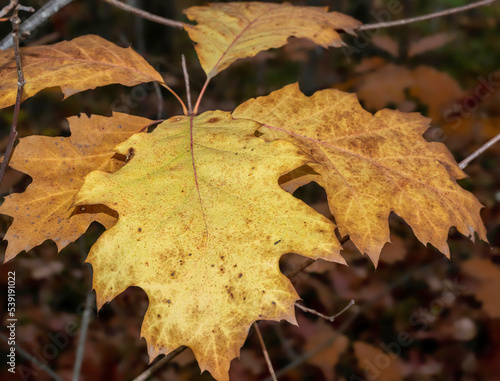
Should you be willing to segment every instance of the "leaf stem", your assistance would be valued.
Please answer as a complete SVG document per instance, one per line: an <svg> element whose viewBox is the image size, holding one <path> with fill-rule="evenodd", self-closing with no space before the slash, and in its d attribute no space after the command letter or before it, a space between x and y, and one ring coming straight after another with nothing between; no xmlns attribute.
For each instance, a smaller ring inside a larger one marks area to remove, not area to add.
<svg viewBox="0 0 500 381"><path fill-rule="evenodd" d="M161 119L163 114L163 97L161 91L161 89L158 83L159 82L153 82L154 87L156 95L157 95L157 119Z"/></svg>
<svg viewBox="0 0 500 381"><path fill-rule="evenodd" d="M177 93L167 85L164 83L160 83L160 85L167 89L170 93L172 93L177 100L178 100L182 107L184 115L188 115L188 111L185 104Z"/></svg>
<svg viewBox="0 0 500 381"><path fill-rule="evenodd" d="M116 7L126 11L134 14L148 20L161 24L180 29L183 29L185 24L181 22L169 19L153 14L143 10L121 2L117 0L103 0L106 2Z"/></svg>
<svg viewBox="0 0 500 381"><path fill-rule="evenodd" d="M476 158L499 141L500 141L500 133L486 143L470 155L459 163L459 168L463 169L468 166L470 162Z"/></svg>
<svg viewBox="0 0 500 381"><path fill-rule="evenodd" d="M193 111L193 115L197 115L200 103L203 96L211 79L211 77L207 77L207 79L204 84L199 95L197 100Z"/></svg>
<svg viewBox="0 0 500 381"><path fill-rule="evenodd" d="M445 10L421 16L414 17L401 20L385 22L377 23L372 23L364 24L357 28L356 31L360 31L383 28L387 28L404 25L412 23L426 20L445 16L456 13L467 11L467 10L483 6L490 5L495 0L484 0L473 3Z"/></svg>

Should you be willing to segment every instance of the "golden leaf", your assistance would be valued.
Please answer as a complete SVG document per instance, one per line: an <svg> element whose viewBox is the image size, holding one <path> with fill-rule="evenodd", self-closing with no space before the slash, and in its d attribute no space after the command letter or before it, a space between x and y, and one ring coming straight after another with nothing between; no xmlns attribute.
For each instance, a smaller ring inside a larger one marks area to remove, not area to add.
<svg viewBox="0 0 500 381"><path fill-rule="evenodd" d="M23 100L32 96L44 89L56 86L60 87L66 98L78 92L116 83L128 86L133 86L140 83L154 81L163 82L161 75L156 71L138 54L131 49L120 48L112 43L95 35L86 35L69 41L65 41L50 45L21 48L20 53L22 59L24 76L27 82L23 91ZM0 52L0 108L8 107L15 103L18 85L18 79L13 49Z"/></svg>
<svg viewBox="0 0 500 381"><path fill-rule="evenodd" d="M454 180L465 177L450 153L443 144L434 142L429 143L421 135L428 127L428 120L417 113L407 114L385 109L373 115L361 108L355 95L331 89L320 91L309 97L303 95L296 83L263 97L249 100L238 107L233 113L233 117L252 120L265 125L260 130L266 140L283 139L296 144L311 155L309 166L320 175L307 174L309 181L314 180L324 187L328 195L328 202L341 234L348 235L361 252L367 253L376 265L382 248L389 239L388 217L392 211L405 220L412 228L417 238L425 244L430 243L449 257L449 248L446 241L450 227L455 226L462 234L474 237L476 231L481 239L486 240L485 229L479 213L482 206L473 195L461 188Z"/></svg>
<svg viewBox="0 0 500 381"><path fill-rule="evenodd" d="M4 261L10 260L21 251L27 251L51 238L60 250L75 240L86 231L91 222L97 221L109 229L117 219L109 214L110 210L104 207L85 207L83 211L73 211L73 198L83 183L83 177L95 169L114 171L124 164L113 158L115 145L125 140L133 134L139 132L152 122L148 119L119 113L115 113L112 117L95 116L89 117L85 116L68 118L71 132L71 137L58 137L32 136L20 139L10 162L10 166L31 176L34 180L23 193L7 195L4 202L0 207L0 213L12 216L14 220L4 238L9 242Z"/></svg>
<svg viewBox="0 0 500 381"><path fill-rule="evenodd" d="M184 11L188 18L197 22L196 26L184 25L192 41L196 43L195 47L203 69L209 78L213 77L237 60L241 58L254 56L261 51L282 46L286 44L289 37L307 38L326 48L333 46L338 47L342 45L342 41L337 31L341 30L351 33L362 24L349 16L336 12L330 12L324 7L314 7L294 6L288 3L278 4L254 2L245 2L241 3L216 3L205 6L195 6Z"/></svg>
<svg viewBox="0 0 500 381"><path fill-rule="evenodd" d="M260 124L246 120L235 121L227 112L213 111L194 117L175 117L164 122L151 133L135 135L115 148L118 153L125 154L133 148L135 155L123 168L112 174L96 171L89 174L75 200L76 204L103 204L115 210L119 216L117 224L103 234L92 248L87 261L92 264L98 308L130 286L140 286L149 297L149 307L145 316L141 334L147 340L150 359L184 345L191 348L202 370L208 370L217 380L227 380L230 361L237 356L252 323L259 319L295 322L294 304L298 297L290 281L280 272L278 262L283 254L293 252L309 257L346 263L339 254L340 245L334 235L334 224L280 188L278 182L279 176L301 166L307 158L292 144L282 141L267 143L253 135Z"/></svg>

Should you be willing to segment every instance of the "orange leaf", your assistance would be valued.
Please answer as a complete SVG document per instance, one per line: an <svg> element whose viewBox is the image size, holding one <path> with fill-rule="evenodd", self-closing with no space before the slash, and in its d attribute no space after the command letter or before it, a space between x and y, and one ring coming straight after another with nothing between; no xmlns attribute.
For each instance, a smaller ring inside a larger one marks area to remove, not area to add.
<svg viewBox="0 0 500 381"><path fill-rule="evenodd" d="M65 41L50 45L21 48L20 53L22 59L24 76L27 82L23 91L23 101L42 90L51 87L60 86L65 98L79 92L106 85L118 83L127 86L134 86L140 83L154 81L163 82L161 75L156 71L138 54L130 48L121 48L106 40L96 35L86 35L69 41ZM13 50L8 50L0 53L0 109L15 104L18 78Z"/></svg>
<svg viewBox="0 0 500 381"><path fill-rule="evenodd" d="M389 239L388 217L391 212L398 214L411 226L418 239L425 244L430 243L448 256L449 248L446 242L450 227L455 225L462 234L474 237L474 231L478 232L480 238L486 240L485 228L478 213L482 206L475 197L460 187L455 180L465 176L446 147L439 143L429 143L421 136L428 127L428 120L418 114L406 114L386 109L378 112L374 115L362 109L355 95L330 89L318 92L309 98L301 92L296 83L265 96L245 102L233 112L233 117L252 120L264 125L260 130L266 140L287 140L299 146L311 155L310 167L319 175L315 179L327 192L330 209L342 235L348 235L361 252L367 253L376 265L382 248ZM315 175L307 174L308 179L312 181Z"/></svg>
<svg viewBox="0 0 500 381"><path fill-rule="evenodd" d="M95 116L89 117L85 116L68 118L72 135L68 137L31 136L21 139L13 154L10 166L31 176L34 180L25 192L7 196L0 208L0 213L12 216L14 220L4 238L9 242L4 261L10 260L21 251L27 251L49 239L54 240L59 251L83 234L93 221L99 222L108 228L115 224L116 218L108 214L111 210L103 206L87 206L75 213L73 205L73 198L82 185L84 176L94 170L99 169L112 172L121 167L124 163L113 158L115 146L151 123L149 119L119 113L115 113L112 117Z"/></svg>

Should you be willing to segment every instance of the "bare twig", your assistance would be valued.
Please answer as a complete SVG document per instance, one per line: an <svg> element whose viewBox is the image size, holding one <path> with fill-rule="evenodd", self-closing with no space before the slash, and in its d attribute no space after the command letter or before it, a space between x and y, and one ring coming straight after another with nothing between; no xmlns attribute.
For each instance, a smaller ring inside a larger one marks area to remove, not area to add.
<svg viewBox="0 0 500 381"><path fill-rule="evenodd" d="M34 14L21 24L19 28L19 34L22 35L29 34L42 25L53 15L59 11L62 8L74 0L51 0L44 5ZM0 49L4 50L14 45L11 36L6 36L0 43Z"/></svg>
<svg viewBox="0 0 500 381"><path fill-rule="evenodd" d="M319 353L328 348L343 334L357 317L367 310L375 303L394 289L405 282L412 276L419 272L425 272L435 265L435 263L430 263L422 267L414 269L410 272L405 274L390 284L373 298L360 307L356 306L353 309L354 311L347 320L344 321L332 337L320 344L315 348L301 356L277 372L275 376L279 377L307 361ZM271 381L270 377L263 381Z"/></svg>
<svg viewBox="0 0 500 381"><path fill-rule="evenodd" d="M10 0L10 3L2 8L0 11L0 18L2 18L12 11L13 9L16 5L17 1L15 0Z"/></svg>
<svg viewBox="0 0 500 381"><path fill-rule="evenodd" d="M192 109L191 93L190 89L189 76L187 70L186 62L184 54L182 54L182 67L185 81L187 98L189 115L191 115L193 110Z"/></svg>
<svg viewBox="0 0 500 381"><path fill-rule="evenodd" d="M484 0L473 3L445 10L425 15L401 20L385 22L377 23L372 23L364 24L357 28L356 31L361 31L374 29L387 28L404 25L412 23L426 20L445 16L456 13L463 12L475 8L484 6L489 5L495 1L493 0Z"/></svg>
<svg viewBox="0 0 500 381"><path fill-rule="evenodd" d="M35 365L43 371L52 377L53 380L58 381L63 381L63 380L55 371L50 368L45 364L41 362L32 356L26 351L21 347L19 345L15 344L16 353L17 353L22 357L26 359ZM0 338L4 341L8 343L8 337L6 336L2 333L0 333Z"/></svg>
<svg viewBox="0 0 500 381"><path fill-rule="evenodd" d="M106 2L116 7L126 11L134 14L148 20L165 25L176 28L183 29L185 24L182 22L172 20L156 15L150 13L121 2L117 0L103 0Z"/></svg>
<svg viewBox="0 0 500 381"><path fill-rule="evenodd" d="M144 381L149 378L152 374L174 358L188 348L185 346L181 346L175 350L169 353L169 354L158 361L142 373L137 377L132 380L134 381Z"/></svg>
<svg viewBox="0 0 500 381"><path fill-rule="evenodd" d="M158 83L159 82L153 82L154 89L157 96L157 119L161 119L163 115L163 97L160 86Z"/></svg>
<svg viewBox="0 0 500 381"><path fill-rule="evenodd" d="M463 169L468 166L470 162L476 158L499 141L500 141L500 133L486 143L470 155L459 163L460 168Z"/></svg>
<svg viewBox="0 0 500 381"><path fill-rule="evenodd" d="M17 137L17 125L24 86L26 83L23 72L22 67L21 59L19 51L19 25L21 21L18 16L19 6L16 0L16 2L11 19L13 33L11 34L13 42L15 59L18 78L18 86L16 99L8 144L4 155L0 169L0 185L3 180L6 170L10 160L15 141Z"/></svg>
<svg viewBox="0 0 500 381"><path fill-rule="evenodd" d="M78 381L80 377L81 366L82 366L86 338L87 336L88 326L91 319L91 314L93 309L94 301L93 293L89 292L86 298L84 310L81 322L81 327L77 349L76 357L73 370L73 374L72 381Z"/></svg>
<svg viewBox="0 0 500 381"><path fill-rule="evenodd" d="M295 302L295 306L305 312L313 314L327 320L331 322L334 322L334 320L345 312L355 304L355 300L351 300L348 305L341 310L341 311L334 315L330 316L325 315L313 309L309 308Z"/></svg>
<svg viewBox="0 0 500 381"><path fill-rule="evenodd" d="M259 328L257 322L255 322L254 325L257 335L261 345L266 362L273 381L277 381L277 380L271 361L266 347Z"/></svg>

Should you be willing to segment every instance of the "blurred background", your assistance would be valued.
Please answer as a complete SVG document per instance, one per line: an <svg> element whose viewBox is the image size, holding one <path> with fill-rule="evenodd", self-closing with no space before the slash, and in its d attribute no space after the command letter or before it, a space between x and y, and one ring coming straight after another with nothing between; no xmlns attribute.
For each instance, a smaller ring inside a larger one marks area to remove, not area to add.
<svg viewBox="0 0 500 381"><path fill-rule="evenodd" d="M331 323L297 309L299 327L273 322L259 323L274 367L281 380L500 380L500 144L495 145L468 166L461 185L475 195L485 207L482 212L490 244L472 241L450 229L451 261L432 247L423 247L403 220L391 215L391 243L385 246L377 269L347 241L342 252L350 267L318 261L291 279L306 306L331 316L354 300L356 305ZM324 50L305 40L292 39L286 47L263 52L253 58L242 60L212 80L199 110L219 109L230 111L242 102L297 81L308 96L319 89L334 88L358 93L361 104L372 113L382 108L416 111L433 119L425 138L444 143L459 162L500 132L500 5L495 2L492 6L395 28L365 31L356 36L344 35L345 48ZM95 222L84 236L58 254L51 240L0 267L0 290L7 290L8 271L17 272L17 344L32 356L47 364L62 380L71 380L83 308L91 286L91 266L83 263L91 246L104 230ZM180 55L185 54L194 97L206 80L186 32L144 20L97 0L74 0L23 42L24 47L50 43L94 33L124 47L131 46L161 72L167 84L185 96ZM82 113L108 115L114 110L151 118L168 118L182 113L177 101L165 91L160 97L150 83L131 88L115 85L76 94L63 101L60 88L48 89L22 103L19 124L19 137L32 135L69 136L66 117ZM149 302L140 288L130 288L102 309L97 318L94 306L85 347L81 380L132 380L149 367L145 341L140 338L140 326ZM417 1L404 0L314 0L289 2L298 5L329 6L331 10L346 13L365 23L397 20L467 4L462 0ZM233 380L268 380L269 374L256 333L252 329L238 359L232 362L230 374ZM150 380L211 380L210 375L201 373L189 349L158 370ZM174 20L187 21L181 10L194 5L204 5L203 1L164 1L128 0L129 4ZM0 363L0 380L52 380L50 375L17 354L17 370L23 377L11 376L3 359ZM297 190L294 194L330 218L324 190L313 183ZM9 169L0 188L1 195L24 191L31 181L27 175ZM14 107L0 110L0 147L4 153ZM304 259L294 254L286 254L280 262L284 270L299 266ZM6 334L6 292L0 292L0 332ZM5 233L13 219L1 215L0 235ZM0 23L0 38L10 33L10 22ZM8 346L0 339L0 358L6 359ZM45 1L26 0L23 4L39 8ZM0 243L1 259L7 242Z"/></svg>

